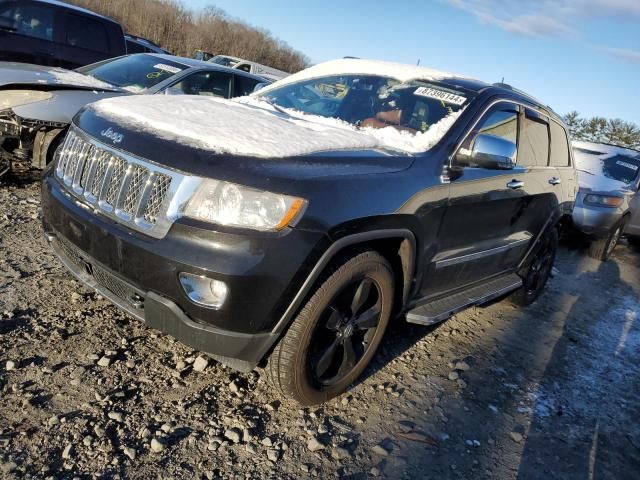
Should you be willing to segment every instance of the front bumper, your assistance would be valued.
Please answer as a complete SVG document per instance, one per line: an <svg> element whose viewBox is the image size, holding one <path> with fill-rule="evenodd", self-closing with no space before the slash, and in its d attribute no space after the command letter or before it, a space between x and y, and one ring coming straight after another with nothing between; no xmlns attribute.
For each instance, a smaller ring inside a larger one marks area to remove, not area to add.
<svg viewBox="0 0 640 480"><path fill-rule="evenodd" d="M313 267L314 249L322 237L321 233L292 230L276 235L270 234L245 235L216 232L187 224L176 223L164 239L153 239L129 230L102 216L94 213L63 190L49 169L43 177L42 200L44 230L55 251L68 269L82 282L95 289L122 309L152 327L171 335L192 348L203 351L236 369L246 371L255 367L265 356L279 337L272 329L291 301L307 274L306 266ZM224 281L229 287L228 299L220 310L214 310L192 303L179 285L179 272L193 273Z"/></svg>
<svg viewBox="0 0 640 480"><path fill-rule="evenodd" d="M592 206L580 205L576 203L573 212L573 223L575 227L583 233L591 237L598 238L603 238L608 237L616 223L622 218L623 212L617 208L600 207Z"/></svg>

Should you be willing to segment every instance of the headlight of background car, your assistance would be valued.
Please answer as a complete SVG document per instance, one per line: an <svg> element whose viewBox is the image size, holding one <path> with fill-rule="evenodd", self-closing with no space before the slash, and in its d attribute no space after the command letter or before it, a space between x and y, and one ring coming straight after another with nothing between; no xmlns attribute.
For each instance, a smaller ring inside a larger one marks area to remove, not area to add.
<svg viewBox="0 0 640 480"><path fill-rule="evenodd" d="M258 190L228 182L208 179L202 181L195 194L187 204L182 215L192 218L227 226L239 227L265 231L278 231L295 222L300 216L306 204L305 200L295 197Z"/></svg>
<svg viewBox="0 0 640 480"><path fill-rule="evenodd" d="M611 207L615 208L623 204L624 200L623 198L614 196L610 196L591 194L585 195L584 203L590 205L606 207Z"/></svg>
<svg viewBox="0 0 640 480"><path fill-rule="evenodd" d="M53 96L51 92L28 90L10 90L8 91L4 91L0 97L0 110L6 109L50 99Z"/></svg>

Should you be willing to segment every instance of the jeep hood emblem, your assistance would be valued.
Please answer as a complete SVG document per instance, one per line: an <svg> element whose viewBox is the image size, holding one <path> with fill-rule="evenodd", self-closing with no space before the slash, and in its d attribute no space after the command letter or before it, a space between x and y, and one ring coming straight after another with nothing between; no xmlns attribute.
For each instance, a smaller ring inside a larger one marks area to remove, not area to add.
<svg viewBox="0 0 640 480"><path fill-rule="evenodd" d="M105 137L113 141L114 144L118 144L121 143L124 138L124 135L120 133L115 131L110 127L109 128L102 131L101 132L101 136Z"/></svg>

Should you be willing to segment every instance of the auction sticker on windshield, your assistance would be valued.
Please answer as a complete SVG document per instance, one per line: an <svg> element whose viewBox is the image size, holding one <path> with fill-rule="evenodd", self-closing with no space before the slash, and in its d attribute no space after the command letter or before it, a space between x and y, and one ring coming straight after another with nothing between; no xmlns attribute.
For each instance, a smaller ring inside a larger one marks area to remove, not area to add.
<svg viewBox="0 0 640 480"><path fill-rule="evenodd" d="M428 87L418 87L413 93L417 95L443 101L443 102L453 104L460 106L464 104L466 100L466 98L462 96L450 93L450 92Z"/></svg>
<svg viewBox="0 0 640 480"><path fill-rule="evenodd" d="M639 167L635 165L622 161L619 160L615 162L617 165L625 167L630 169L634 171L637 171Z"/></svg>
<svg viewBox="0 0 640 480"><path fill-rule="evenodd" d="M168 65L160 63L155 65L154 65L153 69L154 68L168 72L174 74L178 73L182 70L181 69Z"/></svg>

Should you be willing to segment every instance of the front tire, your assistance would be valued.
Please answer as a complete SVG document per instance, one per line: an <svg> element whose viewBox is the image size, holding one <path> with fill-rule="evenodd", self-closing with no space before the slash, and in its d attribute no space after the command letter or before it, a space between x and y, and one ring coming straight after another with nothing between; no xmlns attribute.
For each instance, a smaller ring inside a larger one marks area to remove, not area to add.
<svg viewBox="0 0 640 480"><path fill-rule="evenodd" d="M607 237L590 242L588 253L590 257L594 258L601 261L607 261L611 256L622 235L623 232L626 225L626 219L623 219L615 225Z"/></svg>
<svg viewBox="0 0 640 480"><path fill-rule="evenodd" d="M382 339L391 315L394 295L394 277L392 267L386 259L375 251L367 251L346 260L322 282L294 320L289 329L273 351L266 368L269 381L283 394L304 405L312 405L322 403L344 392L362 373L374 355Z"/></svg>
<svg viewBox="0 0 640 480"><path fill-rule="evenodd" d="M511 295L511 301L518 306L527 306L533 303L541 294L551 274L556 257L559 240L558 230L552 226L540 240L539 246L534 250L533 257L523 276L523 286Z"/></svg>

